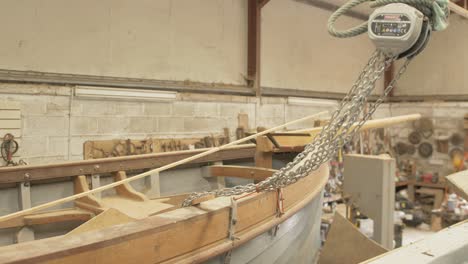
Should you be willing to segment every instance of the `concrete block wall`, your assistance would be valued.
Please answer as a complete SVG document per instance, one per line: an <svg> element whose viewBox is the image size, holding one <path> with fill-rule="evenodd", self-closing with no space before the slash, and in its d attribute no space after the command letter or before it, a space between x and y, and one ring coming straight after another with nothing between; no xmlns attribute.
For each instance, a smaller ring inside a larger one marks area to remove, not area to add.
<svg viewBox="0 0 468 264"><path fill-rule="evenodd" d="M21 107L21 114L22 128L21 135L15 135L18 139L20 146L16 159L27 157L26 161L33 164L42 163L48 161L66 161L68 132L68 109L69 99L67 96L67 91L63 89L57 89L46 86L39 88L36 86L9 84L0 84L0 101L15 101L20 103ZM3 138L4 132L0 131ZM47 156L47 159L42 158Z"/></svg>
<svg viewBox="0 0 468 264"><path fill-rule="evenodd" d="M433 144L433 153L431 157L427 158L421 157L417 152L412 155L403 155L401 159L409 159L415 161L419 169L423 169L422 173L433 172L438 172L440 177L455 172L450 158L448 154L437 152L436 138L441 135L451 136L452 134L457 133L464 137L465 133L463 126L464 115L468 113L468 102L425 102L415 103L391 103L387 108L390 116L395 116L407 114L418 113L433 120L434 132L432 136L426 139L422 137L422 142L427 142ZM405 123L392 127L390 130L393 144L400 142L409 143L408 136L414 130L413 123ZM449 151L455 147L449 143ZM459 147L463 149L463 142Z"/></svg>
<svg viewBox="0 0 468 264"><path fill-rule="evenodd" d="M0 87L0 102L4 100L17 101L21 104L22 133L18 139L21 148L15 160L22 159L29 164L41 164L59 162L70 160L81 160L83 156L83 142L90 140L123 139L142 139L152 137L165 138L202 137L214 134L222 134L225 127L229 128L231 137L235 138L235 131L238 125L238 113L248 113L250 129L260 126L268 128L325 110L331 111L337 106L332 104L290 105L286 98L274 97L264 97L261 101L254 97L179 93L175 101L140 101L71 97L72 87L2 83ZM289 129L313 127L313 120L289 127Z"/></svg>
<svg viewBox="0 0 468 264"><path fill-rule="evenodd" d="M81 160L83 156L83 142L90 140L121 139L142 139L151 137L168 138L199 137L222 133L225 127L229 128L231 136L234 138L238 122L237 117L239 113L248 113L250 129L260 126L269 128L309 115L323 111L332 112L337 106L336 102L319 100L314 103L306 105L290 104L286 98L276 97L265 97L260 100L253 97L227 95L214 95L179 93L176 101L138 101L122 100L71 98L72 88L59 86L16 84L5 84L0 84L0 102L6 100L19 102L21 106L22 130L19 139L20 149L15 160L22 159L31 164L39 164L59 162L69 160ZM449 131L450 133L457 132L463 135L463 115L468 112L468 103L454 102L447 103L435 102L424 102L420 103L396 103L380 105L373 118L382 118L407 114L419 113L434 120L435 135ZM430 159L423 159L417 154L407 157L415 160L426 167L441 171L441 174L448 174L452 170L448 155L435 152ZM407 142L408 135L413 130L411 122L391 127L392 142ZM313 120L288 127L288 129L299 129L313 126ZM435 141L433 137L427 140L435 145Z"/></svg>

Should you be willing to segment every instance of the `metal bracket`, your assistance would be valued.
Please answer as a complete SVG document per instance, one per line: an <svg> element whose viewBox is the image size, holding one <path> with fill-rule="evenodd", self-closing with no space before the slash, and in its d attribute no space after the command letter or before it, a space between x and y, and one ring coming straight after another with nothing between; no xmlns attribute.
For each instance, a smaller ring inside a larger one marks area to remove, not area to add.
<svg viewBox="0 0 468 264"><path fill-rule="evenodd" d="M234 242L235 240L240 238L235 236L235 226L237 223L237 202L234 197L230 197L231 201L230 211L228 237L230 240ZM228 250L224 256L224 264L229 264L231 261L232 250Z"/></svg>
<svg viewBox="0 0 468 264"><path fill-rule="evenodd" d="M30 186L30 182L31 176L29 173L25 173L24 177L24 181L23 184L25 187L29 187Z"/></svg>
<svg viewBox="0 0 468 264"><path fill-rule="evenodd" d="M277 211L277 217L281 217L284 213L284 200L282 188L278 188L277 191L277 208L276 213Z"/></svg>
<svg viewBox="0 0 468 264"><path fill-rule="evenodd" d="M229 239L233 241L236 239L238 238L236 237L235 236L235 227L237 223L237 201L233 198L235 197L231 197L230 217L229 222Z"/></svg>
<svg viewBox="0 0 468 264"><path fill-rule="evenodd" d="M273 227L270 232L272 233L270 234L274 237L276 237L277 233L279 229L279 225L277 225Z"/></svg>
<svg viewBox="0 0 468 264"><path fill-rule="evenodd" d="M225 264L229 264L231 262L232 250L230 250L224 255L224 259L223 263Z"/></svg>
<svg viewBox="0 0 468 264"><path fill-rule="evenodd" d="M33 207L31 205L31 189L30 180L31 178L29 173L25 173L24 178L24 182L18 183L18 204L20 209L23 210ZM22 226L16 233L15 240L16 243L20 243L35 240L35 236L34 231L31 227L26 226Z"/></svg>

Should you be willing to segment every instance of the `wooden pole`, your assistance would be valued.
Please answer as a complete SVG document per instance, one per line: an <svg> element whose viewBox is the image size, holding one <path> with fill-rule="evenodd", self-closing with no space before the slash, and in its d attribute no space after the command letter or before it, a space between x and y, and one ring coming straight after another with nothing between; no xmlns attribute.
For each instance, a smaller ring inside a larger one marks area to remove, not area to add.
<svg viewBox="0 0 468 264"><path fill-rule="evenodd" d="M367 121L361 128L360 130L364 130L385 127L390 126L401 123L418 120L421 118L421 114L411 114L409 115L405 115L387 118L378 119L372 120ZM319 133L321 132L321 130L325 127L316 127L314 128L304 129L286 132L287 133L308 133L312 136L314 136ZM353 124L352 127L356 126L358 124Z"/></svg>
<svg viewBox="0 0 468 264"><path fill-rule="evenodd" d="M468 19L468 10L454 3L449 1L449 7L451 11L465 18L466 19Z"/></svg>
<svg viewBox="0 0 468 264"><path fill-rule="evenodd" d="M0 222L35 212L78 199L92 194L101 192L132 181L143 178L162 171L170 169L183 164L214 153L226 148L255 138L275 131L290 125L302 122L306 120L312 119L327 113L327 110L316 114L295 120L273 128L268 129L259 133L237 140L222 146L213 148L206 151L170 164L127 178L116 182L74 195L43 204L24 210L0 217Z"/></svg>

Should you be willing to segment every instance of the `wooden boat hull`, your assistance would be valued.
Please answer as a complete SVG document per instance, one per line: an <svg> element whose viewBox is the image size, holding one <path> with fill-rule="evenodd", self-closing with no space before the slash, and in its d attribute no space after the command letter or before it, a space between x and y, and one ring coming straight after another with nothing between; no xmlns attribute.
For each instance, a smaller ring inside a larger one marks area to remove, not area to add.
<svg viewBox="0 0 468 264"><path fill-rule="evenodd" d="M291 240L317 245L318 242L322 192L328 178L328 166L323 164L320 169L298 182L283 189L284 214L277 216L277 192L258 193L239 199L237 205L236 240L228 239L230 207L230 199L218 198L204 202L197 207L182 208L125 224L113 226L99 230L66 237L62 236L8 246L0 248L0 263L178 263L219 262L222 255L232 249L233 264L237 256L251 257L247 262L266 260L275 262L274 246ZM314 259L318 250L308 249L301 252L301 247L296 247L295 250L281 258L295 258L302 253L302 259ZM269 243L261 242L266 240L271 230L283 222L275 237L268 239ZM258 243L263 244L263 249L258 247ZM291 239L301 237L303 241ZM287 228L295 225L299 228ZM246 263L238 257L240 263ZM275 258L280 262L281 256ZM241 252L249 252L252 254L245 254ZM302 230L299 235L297 230Z"/></svg>
<svg viewBox="0 0 468 264"><path fill-rule="evenodd" d="M304 263L315 263L318 257L318 253L321 246L320 231L322 203L322 195L318 195L302 209L279 225L276 235L274 235L275 230L274 228L256 237L242 245L232 251L231 260L231 264L240 263ZM223 254L207 261L208 264L223 264L225 255Z"/></svg>

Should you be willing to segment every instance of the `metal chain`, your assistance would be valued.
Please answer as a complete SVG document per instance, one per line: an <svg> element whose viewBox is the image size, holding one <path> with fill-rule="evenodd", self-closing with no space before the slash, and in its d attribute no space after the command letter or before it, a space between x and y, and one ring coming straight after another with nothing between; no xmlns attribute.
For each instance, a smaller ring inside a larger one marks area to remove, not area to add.
<svg viewBox="0 0 468 264"><path fill-rule="evenodd" d="M309 175L313 171L317 170L322 164L329 161L344 144L350 142L366 121L370 119L372 115L392 89L397 81L406 70L411 60L407 59L389 84L384 90L382 95L369 108L368 112L364 115L364 110L367 99L371 94L375 87L376 81L381 78L384 72L396 59L395 57L386 57L383 52L376 50L371 57L358 78L348 93L341 102L338 108L332 115L330 121L314 139L312 142L305 146L304 151L300 153L288 164L276 172L270 177L261 182L210 191L193 193L183 202L182 206L190 206L193 200L209 195L222 196L229 196L264 191L274 191L292 184Z"/></svg>

